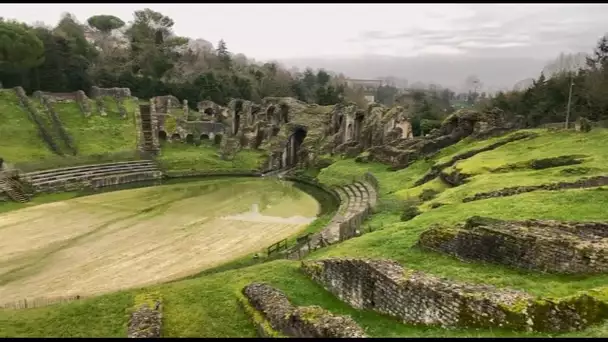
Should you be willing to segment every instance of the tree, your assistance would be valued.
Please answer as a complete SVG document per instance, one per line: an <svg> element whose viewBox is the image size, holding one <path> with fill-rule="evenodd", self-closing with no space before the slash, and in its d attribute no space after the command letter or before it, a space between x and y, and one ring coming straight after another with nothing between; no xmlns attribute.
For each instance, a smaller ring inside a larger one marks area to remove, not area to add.
<svg viewBox="0 0 608 342"><path fill-rule="evenodd" d="M90 26L98 30L104 34L107 35L111 34L113 30L118 29L124 26L126 23L119 18L115 16L109 15L98 15L88 18L87 22Z"/></svg>
<svg viewBox="0 0 608 342"><path fill-rule="evenodd" d="M221 39L218 44L218 46L216 50L216 53L220 62L221 62L224 68L229 69L231 65L231 57L226 45L225 41Z"/></svg>
<svg viewBox="0 0 608 342"><path fill-rule="evenodd" d="M5 72L12 72L10 71L22 72L42 64L44 60L44 48L43 44L33 31L20 23L0 21L0 69Z"/></svg>

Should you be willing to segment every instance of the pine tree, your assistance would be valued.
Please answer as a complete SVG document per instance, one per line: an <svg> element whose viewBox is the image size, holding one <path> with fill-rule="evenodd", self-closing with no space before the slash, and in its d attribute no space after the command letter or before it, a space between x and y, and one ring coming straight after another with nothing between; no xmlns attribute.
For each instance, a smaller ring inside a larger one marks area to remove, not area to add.
<svg viewBox="0 0 608 342"><path fill-rule="evenodd" d="M230 68L231 62L231 57L226 45L225 40L221 39L218 44L218 48L216 49L216 53L220 61L226 69Z"/></svg>

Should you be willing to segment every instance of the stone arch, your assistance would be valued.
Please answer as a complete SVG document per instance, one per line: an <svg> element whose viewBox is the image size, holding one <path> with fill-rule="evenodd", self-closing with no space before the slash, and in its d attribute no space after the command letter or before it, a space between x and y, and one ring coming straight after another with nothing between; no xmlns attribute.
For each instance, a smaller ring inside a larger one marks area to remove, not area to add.
<svg viewBox="0 0 608 342"><path fill-rule="evenodd" d="M209 107L204 110L204 114L211 116L214 116L214 112L213 108Z"/></svg>
<svg viewBox="0 0 608 342"><path fill-rule="evenodd" d="M161 130L158 132L158 136L159 140L166 141L167 139L167 133L165 131Z"/></svg>
<svg viewBox="0 0 608 342"><path fill-rule="evenodd" d="M275 110L275 106L273 105L272 105L267 109L266 114L266 120L270 122L272 122L274 117Z"/></svg>
<svg viewBox="0 0 608 342"><path fill-rule="evenodd" d="M181 136L177 133L175 133L171 135L171 140L174 141L181 141Z"/></svg>
<svg viewBox="0 0 608 342"><path fill-rule="evenodd" d="M280 131L280 127L276 126L274 126L273 128L272 126L271 136L273 137L277 136Z"/></svg>
<svg viewBox="0 0 608 342"><path fill-rule="evenodd" d="M186 143L190 144L194 143L194 136L191 134L187 134L186 137Z"/></svg>
<svg viewBox="0 0 608 342"><path fill-rule="evenodd" d="M280 105L280 113L281 121L284 123L288 123L289 121L289 106L286 104L284 103Z"/></svg>
<svg viewBox="0 0 608 342"><path fill-rule="evenodd" d="M355 140L359 140L361 136L361 132L363 127L364 118L364 114L362 112L358 112L355 117L354 137Z"/></svg>
<svg viewBox="0 0 608 342"><path fill-rule="evenodd" d="M240 112L235 111L234 113L233 120L233 135L235 135L238 133L240 122Z"/></svg>
<svg viewBox="0 0 608 342"><path fill-rule="evenodd" d="M202 141L206 141L210 140L210 138L208 134L201 134L200 136L200 140Z"/></svg>
<svg viewBox="0 0 608 342"><path fill-rule="evenodd" d="M338 131L342 126L343 120L343 118L344 120L343 115L339 115L338 118Z"/></svg>
<svg viewBox="0 0 608 342"><path fill-rule="evenodd" d="M284 152L284 159L283 166L288 167L295 166L299 161L298 153L303 142L307 134L307 130L303 127L296 127L293 132L290 136L288 140L287 145Z"/></svg>
<svg viewBox="0 0 608 342"><path fill-rule="evenodd" d="M255 122L257 114L261 111L259 110L261 110L259 106L255 105L253 105L251 109L251 114L250 116L251 120L251 124L253 124Z"/></svg>
<svg viewBox="0 0 608 342"><path fill-rule="evenodd" d="M220 145L222 140L222 136L221 134L217 134L215 135L213 140L215 145Z"/></svg>

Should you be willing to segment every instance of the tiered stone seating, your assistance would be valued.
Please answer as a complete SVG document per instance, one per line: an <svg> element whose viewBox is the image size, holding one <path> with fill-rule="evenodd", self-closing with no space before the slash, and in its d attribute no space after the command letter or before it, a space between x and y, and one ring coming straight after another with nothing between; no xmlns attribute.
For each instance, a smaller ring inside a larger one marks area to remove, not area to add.
<svg viewBox="0 0 608 342"><path fill-rule="evenodd" d="M33 186L36 192L47 192L72 190L88 186L99 187L110 185L127 183L137 181L156 179L161 177L162 173L153 161L144 160L142 161L132 161L90 165L63 168L26 173L21 178Z"/></svg>
<svg viewBox="0 0 608 342"><path fill-rule="evenodd" d="M320 232L312 236L310 240L310 248L313 250L345 240L349 239L359 234L359 228L364 220L371 214L372 210L376 203L376 191L372 185L366 182L359 181L354 183L343 186L332 188L340 199L340 205L335 215L327 226ZM294 258L301 257L309 253L308 245L297 246L288 253L289 258Z"/></svg>

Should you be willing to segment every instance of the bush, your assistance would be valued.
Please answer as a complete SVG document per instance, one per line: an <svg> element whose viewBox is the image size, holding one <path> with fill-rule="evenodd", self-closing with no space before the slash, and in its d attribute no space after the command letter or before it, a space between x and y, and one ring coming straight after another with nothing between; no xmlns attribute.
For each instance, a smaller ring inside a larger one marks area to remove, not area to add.
<svg viewBox="0 0 608 342"><path fill-rule="evenodd" d="M400 217L401 221L408 221L412 219L420 214L420 212L417 207L415 202L409 202L405 203L403 211Z"/></svg>
<svg viewBox="0 0 608 342"><path fill-rule="evenodd" d="M424 202L424 201L428 201L431 200L436 197L436 196L439 192L433 189L424 189L420 195L419 196L420 200Z"/></svg>
<svg viewBox="0 0 608 342"><path fill-rule="evenodd" d="M580 131L585 133L589 132L592 128L590 121L587 118L583 117L579 117L578 120L578 124L580 128Z"/></svg>

